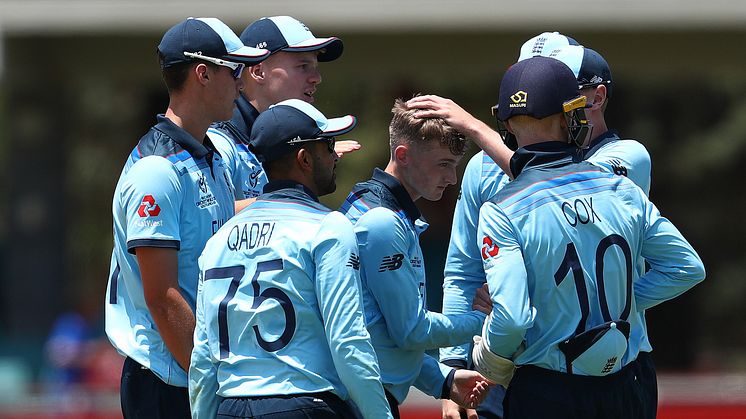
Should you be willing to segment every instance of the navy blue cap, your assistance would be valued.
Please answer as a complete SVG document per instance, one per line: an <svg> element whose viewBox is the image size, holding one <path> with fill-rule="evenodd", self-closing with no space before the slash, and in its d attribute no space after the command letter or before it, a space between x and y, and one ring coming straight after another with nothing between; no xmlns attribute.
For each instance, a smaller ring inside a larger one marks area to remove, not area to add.
<svg viewBox="0 0 746 419"><path fill-rule="evenodd" d="M498 119L505 121L516 115L527 115L539 119L558 113L568 111L562 106L567 102L579 97L577 80L569 67L560 61L552 58L537 56L516 63L509 68L502 79L500 87L498 109Z"/></svg>
<svg viewBox="0 0 746 419"><path fill-rule="evenodd" d="M592 49L579 46L565 46L552 52L549 57L555 58L566 64L574 72L580 89L592 87L602 84L606 85L607 89L607 96L611 98L612 86L612 78L610 69L606 60L596 51Z"/></svg>
<svg viewBox="0 0 746 419"><path fill-rule="evenodd" d="M316 38L307 26L296 19L289 16L275 16L262 18L253 22L244 30L240 36L241 41L246 45L267 49L272 53L279 51L297 52L318 51L318 61L323 62L333 61L343 53L343 43L338 37Z"/></svg>
<svg viewBox="0 0 746 419"><path fill-rule="evenodd" d="M249 143L249 149L256 155L260 162L269 162L277 159L297 149L308 140L320 138L329 138L349 132L354 128L357 122L355 117L351 115L328 119L319 111L309 103L296 99L290 99L278 103L260 114L254 122Z"/></svg>
<svg viewBox="0 0 746 419"><path fill-rule="evenodd" d="M245 46L231 29L217 18L194 18L190 17L172 27L166 32L157 48L162 57L161 67L165 68L180 64L194 61L196 59L185 56L184 53L198 53L204 56L252 65L257 64L269 56L269 51Z"/></svg>

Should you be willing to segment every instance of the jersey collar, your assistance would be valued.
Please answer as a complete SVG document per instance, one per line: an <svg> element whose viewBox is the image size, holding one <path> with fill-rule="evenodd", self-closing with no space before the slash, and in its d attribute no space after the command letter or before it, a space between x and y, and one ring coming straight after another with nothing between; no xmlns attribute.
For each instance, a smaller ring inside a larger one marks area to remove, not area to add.
<svg viewBox="0 0 746 419"><path fill-rule="evenodd" d="M519 148L514 154L510 161L510 166L512 172L515 178L525 169L537 167L557 167L582 161L582 151L574 145L558 141L550 141L548 142L538 143Z"/></svg>
<svg viewBox="0 0 746 419"><path fill-rule="evenodd" d="M382 183L391 193L397 201L406 215L410 220L413 223L421 217L421 213L412 200L410 195L397 179L393 176L378 168L375 168L373 173L372 180Z"/></svg>
<svg viewBox="0 0 746 419"><path fill-rule="evenodd" d="M194 139L191 134L175 124L162 113L157 116L157 124L153 127L167 136L190 154L193 158L200 159L205 158L208 154L212 155L214 147L206 135L203 144Z"/></svg>
<svg viewBox="0 0 746 419"><path fill-rule="evenodd" d="M237 129L242 136L244 136L247 143L251 135L251 129L256 119L260 113L249 101L242 93L235 102L236 108L234 111L233 116L229 122Z"/></svg>
<svg viewBox="0 0 746 419"><path fill-rule="evenodd" d="M300 192L304 193L314 200L314 201L319 202L318 196L312 191L304 185L295 181L289 180L275 180L267 183L263 188L263 192L264 194L275 192L284 189L289 189L295 192Z"/></svg>
<svg viewBox="0 0 746 419"><path fill-rule="evenodd" d="M590 143L588 149L584 153L585 158L586 158L592 155L600 148L604 145L610 142L615 141L620 139L617 130L611 129L593 139Z"/></svg>

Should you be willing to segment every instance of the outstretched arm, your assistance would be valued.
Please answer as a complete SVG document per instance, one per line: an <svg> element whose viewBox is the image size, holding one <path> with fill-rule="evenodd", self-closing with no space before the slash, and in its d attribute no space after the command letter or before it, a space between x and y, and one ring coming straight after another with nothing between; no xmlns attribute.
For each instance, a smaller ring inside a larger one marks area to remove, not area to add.
<svg viewBox="0 0 746 419"><path fill-rule="evenodd" d="M440 118L466 136L470 138L496 162L505 173L512 177L509 163L513 153L505 144L500 134L478 119L473 116L452 100L435 95L415 96L407 102L407 107L421 110L415 116L423 118Z"/></svg>

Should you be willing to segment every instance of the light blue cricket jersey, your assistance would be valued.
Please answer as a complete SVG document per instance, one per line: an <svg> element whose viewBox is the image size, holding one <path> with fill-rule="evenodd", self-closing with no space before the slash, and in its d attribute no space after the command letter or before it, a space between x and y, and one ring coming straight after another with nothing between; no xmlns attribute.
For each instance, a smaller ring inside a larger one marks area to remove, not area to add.
<svg viewBox="0 0 746 419"><path fill-rule="evenodd" d="M611 173L626 176L642 189L646 195L649 195L651 179L651 161L650 156L645 147L636 140L620 138L616 130L610 130L591 141L588 149L584 150L584 160L602 168Z"/></svg>
<svg viewBox="0 0 746 419"><path fill-rule="evenodd" d="M511 161L511 167L518 176L480 210L478 238L494 308L487 328L491 352L512 359L522 343L526 348L513 359L516 365L533 365L557 371L567 371L565 359L557 344L569 337L610 320L629 320L631 330L627 351L612 373L635 359L644 337L639 311L679 295L704 279L704 268L699 257L670 221L661 216L639 187L628 179L608 173L586 162L572 163L575 147L559 142L532 145L518 150ZM640 277L635 268L643 257L652 268Z"/></svg>
<svg viewBox="0 0 746 419"><path fill-rule="evenodd" d="M256 156L248 149L248 145L252 126L259 113L242 94L236 101L236 109L231 120L214 124L207 132L215 147L220 153L224 160L227 171L232 182L235 200L241 200L259 196L262 192L262 188L268 181L266 174Z"/></svg>
<svg viewBox="0 0 746 419"><path fill-rule="evenodd" d="M351 223L339 212L332 211L318 203L312 192L297 183L285 181L270 182L257 201L227 222L207 244L199 262L201 271L196 320L195 343L191 358L189 389L193 418L214 417L221 398L303 394L331 391L343 399L352 398L366 418L391 417L381 382L377 361L364 321L360 288L358 251Z"/></svg>
<svg viewBox="0 0 746 419"><path fill-rule="evenodd" d="M443 293L443 313L449 315L465 313L471 308L475 293L486 281L479 249L477 245L477 225L480 207L494 196L510 179L498 165L481 150L471 158L467 165L463 176L460 193L456 203L444 274ZM466 368L470 345L468 344L440 349L440 361L455 367Z"/></svg>
<svg viewBox="0 0 746 419"><path fill-rule="evenodd" d="M457 316L450 316L428 311L425 305L425 271L419 236L428 226L420 217L420 212L402 185L392 176L376 168L371 179L357 184L340 208L354 224L360 250L361 272L366 322L379 360L384 386L400 403L404 401L411 385L436 398L441 398L447 376L453 370L425 353L426 350L467 342L480 331L486 315L477 311L469 311Z"/></svg>
<svg viewBox="0 0 746 419"><path fill-rule="evenodd" d="M481 250L476 238L477 222L481 205L494 197L501 188L509 182L509 178L490 157L483 152L478 152L469 162L464 173L459 197L455 209L447 258L444 272L443 297L443 314L456 314L464 312L471 307L475 291L486 281L480 254ZM627 176L648 195L650 187L651 163L649 154L643 145L632 139L620 139L616 130L609 130L593 140L584 154L586 160L612 173ZM440 349L440 360L449 365L466 367L470 354L470 344ZM646 332L641 351L652 351ZM638 267L643 274L644 264Z"/></svg>
<svg viewBox="0 0 746 419"><path fill-rule="evenodd" d="M197 259L207 241L234 212L234 202L221 157L213 149L209 139L205 138L203 146L185 131L160 114L158 122L139 142L128 158L115 190L113 203L114 244L105 307L106 333L117 351L150 369L167 384L182 387L187 387L187 373L181 368L168 350L157 329L145 301L140 272L135 254L137 247L158 247L178 249L178 280L181 292L191 308L195 307L198 273Z"/></svg>

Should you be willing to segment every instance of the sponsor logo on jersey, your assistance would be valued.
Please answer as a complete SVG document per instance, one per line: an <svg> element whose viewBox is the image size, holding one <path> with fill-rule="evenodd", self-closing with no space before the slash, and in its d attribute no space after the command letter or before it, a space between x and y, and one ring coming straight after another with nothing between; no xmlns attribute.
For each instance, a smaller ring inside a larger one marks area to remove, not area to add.
<svg viewBox="0 0 746 419"><path fill-rule="evenodd" d="M410 264L414 267L417 268L422 267L422 259L419 258L419 257L415 257L410 260Z"/></svg>
<svg viewBox="0 0 746 419"><path fill-rule="evenodd" d="M622 163L622 162L617 159L613 159L609 161L609 163L614 174L623 176L627 177L628 175L628 170Z"/></svg>
<svg viewBox="0 0 746 419"><path fill-rule="evenodd" d="M527 93L524 91L519 91L514 94L510 96L512 103L509 104L509 107L514 108L522 107L526 107L527 105Z"/></svg>
<svg viewBox="0 0 746 419"><path fill-rule="evenodd" d="M360 260L358 255L354 253L352 253L346 265L347 267L351 267L355 270L359 270L360 266Z"/></svg>
<svg viewBox="0 0 746 419"><path fill-rule="evenodd" d="M160 206L156 203L154 197L151 195L145 195L142 200L137 212L140 217L145 218L152 216L154 217L158 216L161 210Z"/></svg>
<svg viewBox="0 0 746 419"><path fill-rule="evenodd" d="M393 271L398 269L402 266L402 262L404 258L404 254L399 253L389 256L384 256L377 272L383 272L387 270Z"/></svg>
<svg viewBox="0 0 746 419"><path fill-rule="evenodd" d="M498 254L499 248L488 235L483 237L482 244L481 252L483 260L487 260L489 258L494 257Z"/></svg>

